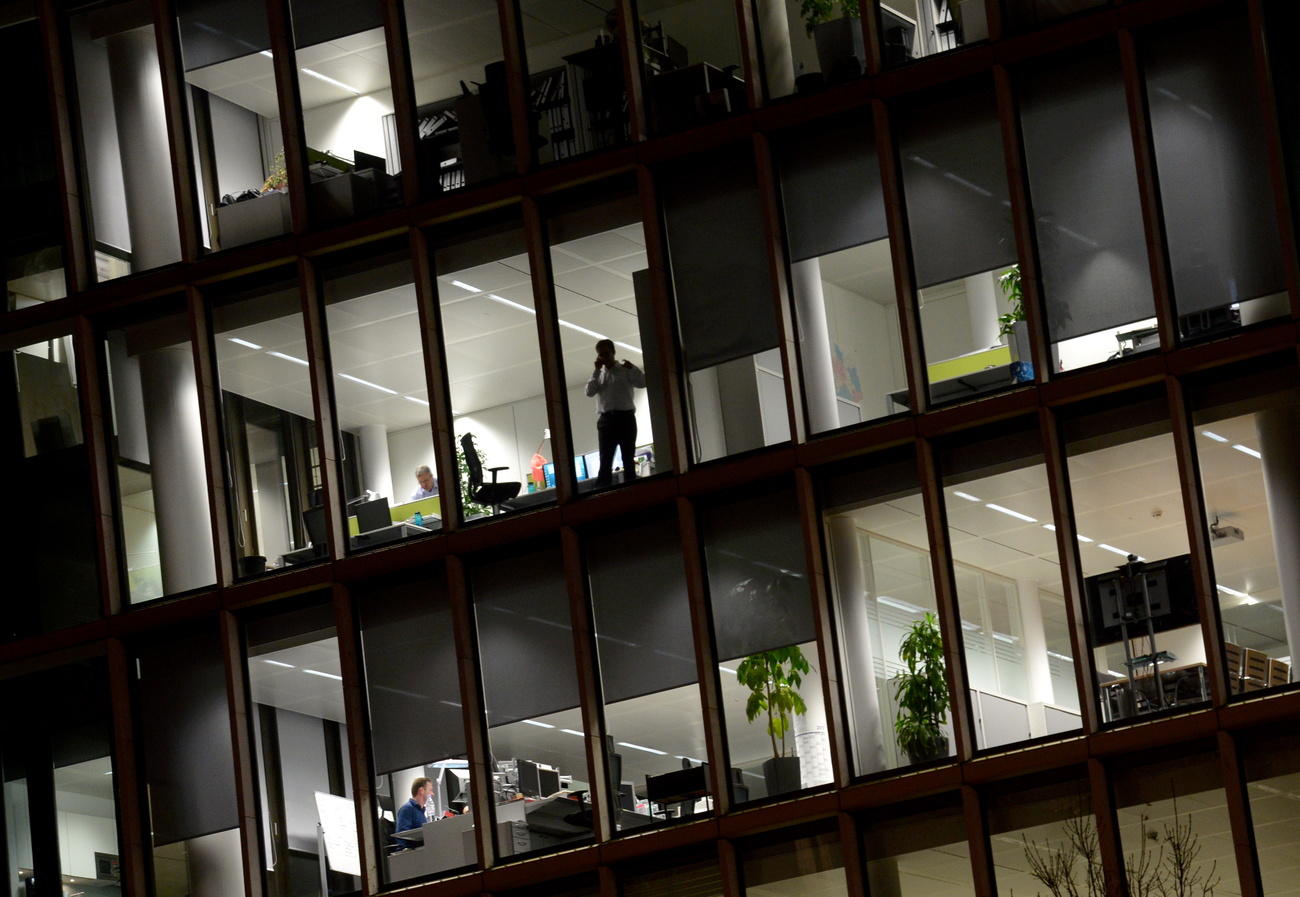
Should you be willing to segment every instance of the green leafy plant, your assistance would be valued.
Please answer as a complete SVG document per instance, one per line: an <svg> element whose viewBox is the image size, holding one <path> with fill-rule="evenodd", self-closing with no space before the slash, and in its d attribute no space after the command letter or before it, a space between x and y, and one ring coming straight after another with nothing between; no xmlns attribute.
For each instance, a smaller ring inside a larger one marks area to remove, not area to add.
<svg viewBox="0 0 1300 897"><path fill-rule="evenodd" d="M491 508L473 502L469 497L472 493L469 468L463 449L457 448L457 457L461 499L463 511L463 517L467 519L476 516L486 515L491 512ZM483 454L476 447L475 452L478 457L481 470L485 462Z"/></svg>
<svg viewBox="0 0 1300 897"><path fill-rule="evenodd" d="M266 193L287 188L287 170L284 150L280 150L273 159L270 172L261 188L261 193Z"/></svg>
<svg viewBox="0 0 1300 897"><path fill-rule="evenodd" d="M940 727L947 722L946 715L949 703L942 640L935 615L927 612L922 619L914 622L899 645L899 657L907 668L893 676L901 713L894 723L899 747L911 757L918 758L930 757L940 750L945 739Z"/></svg>
<svg viewBox="0 0 1300 897"><path fill-rule="evenodd" d="M858 0L801 0L800 11L808 34L811 35L817 25L839 17L835 14L838 7L842 15L857 19L860 15Z"/></svg>
<svg viewBox="0 0 1300 897"><path fill-rule="evenodd" d="M1012 333L1015 323L1025 320L1023 301L1021 270L1019 264L1015 264L1001 274L998 278L998 284L1011 306L1010 311L998 317L1000 336L1007 336Z"/></svg>
<svg viewBox="0 0 1300 897"><path fill-rule="evenodd" d="M765 713L774 758L786 757L786 735L793 729L793 716L806 714L807 707L797 690L802 684L802 676L810 672L810 666L798 645L756 653L744 659L737 667L737 680L751 691L746 704L746 716L751 723Z"/></svg>

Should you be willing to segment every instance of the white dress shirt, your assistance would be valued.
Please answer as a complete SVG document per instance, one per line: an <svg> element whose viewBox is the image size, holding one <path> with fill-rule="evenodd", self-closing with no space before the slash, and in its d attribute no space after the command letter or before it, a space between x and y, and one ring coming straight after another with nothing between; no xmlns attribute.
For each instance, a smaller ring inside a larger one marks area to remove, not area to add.
<svg viewBox="0 0 1300 897"><path fill-rule="evenodd" d="M586 396L597 396L597 408L600 413L611 411L635 411L633 388L645 388L645 376L641 370L629 362L618 362L612 367L602 367L594 371L586 386Z"/></svg>

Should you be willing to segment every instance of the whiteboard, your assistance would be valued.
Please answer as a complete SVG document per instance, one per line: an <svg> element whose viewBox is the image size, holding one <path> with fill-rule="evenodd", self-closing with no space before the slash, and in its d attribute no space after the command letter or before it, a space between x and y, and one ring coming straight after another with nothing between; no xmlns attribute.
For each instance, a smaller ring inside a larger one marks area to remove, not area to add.
<svg viewBox="0 0 1300 897"><path fill-rule="evenodd" d="M360 868L359 848L354 807L353 802L347 798L315 791L315 798L320 823L322 828L329 867L335 871L359 877L361 873Z"/></svg>

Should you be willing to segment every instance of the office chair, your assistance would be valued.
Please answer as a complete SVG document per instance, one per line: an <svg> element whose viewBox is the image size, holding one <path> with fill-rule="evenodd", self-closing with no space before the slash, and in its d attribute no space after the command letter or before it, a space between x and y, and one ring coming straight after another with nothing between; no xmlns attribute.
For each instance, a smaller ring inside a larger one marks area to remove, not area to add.
<svg viewBox="0 0 1300 897"><path fill-rule="evenodd" d="M501 505L517 496L521 488L521 482L497 482L499 471L507 469L503 466L488 468L492 479L490 483L483 483L483 468L471 433L467 433L460 439L469 475L469 490L466 498L478 504L492 506L494 515L498 513Z"/></svg>

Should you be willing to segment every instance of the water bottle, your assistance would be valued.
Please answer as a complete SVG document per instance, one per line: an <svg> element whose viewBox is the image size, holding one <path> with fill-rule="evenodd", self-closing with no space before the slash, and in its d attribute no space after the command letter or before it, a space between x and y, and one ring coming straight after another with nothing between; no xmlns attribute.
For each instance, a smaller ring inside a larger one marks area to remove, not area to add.
<svg viewBox="0 0 1300 897"><path fill-rule="evenodd" d="M414 525L422 527L424 522L422 514L419 510L415 510L413 519Z"/></svg>

